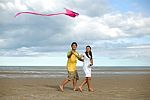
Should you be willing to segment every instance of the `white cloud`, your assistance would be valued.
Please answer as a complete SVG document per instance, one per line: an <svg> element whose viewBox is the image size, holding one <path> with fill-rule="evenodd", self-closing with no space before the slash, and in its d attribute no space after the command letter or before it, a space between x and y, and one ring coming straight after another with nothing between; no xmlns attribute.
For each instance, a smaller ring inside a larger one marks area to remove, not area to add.
<svg viewBox="0 0 150 100"><path fill-rule="evenodd" d="M40 12L47 12L52 11L56 10L55 11L61 8L61 10L66 7L65 6L66 1L49 0L43 0L45 1L39 0L24 0L26 1L18 0L11 0L13 1L6 0L4 3L4 1L0 3L0 7L4 10L13 11L17 12L15 11L23 11L34 10Z"/></svg>
<svg viewBox="0 0 150 100"><path fill-rule="evenodd" d="M21 10L19 11L24 10L28 10L28 9L26 5L27 4L25 4L19 0L14 0L13 2L9 1L4 2L0 3L0 7L5 10L13 11L14 10Z"/></svg>
<svg viewBox="0 0 150 100"><path fill-rule="evenodd" d="M6 9L6 8L5 4L1 3L0 4L0 8L2 9Z"/></svg>
<svg viewBox="0 0 150 100"><path fill-rule="evenodd" d="M9 51L1 50L0 54L1 52L1 55L6 56L31 56L29 57L34 56L47 56L50 54L46 52L40 52L34 51L34 48L22 47L20 48L15 49L17 50L7 50Z"/></svg>
<svg viewBox="0 0 150 100"><path fill-rule="evenodd" d="M103 14L104 15L94 17L85 15L83 15L87 13L82 13L82 9L79 7L79 11L81 11L80 16L70 23L70 26L67 27L73 28L68 32L70 33L74 33L78 35L80 34L80 36L79 36L74 35L80 40L82 36L83 39L108 39L115 38L132 36L136 36L144 34L149 35L150 33L150 18L148 17L144 17L143 15L130 12L131 13L124 13L124 14L117 12L119 13L114 12L116 13L111 12ZM71 2L63 1L63 2L55 0L54 1L46 0L43 1L39 0L27 0L23 2L24 1L21 2L20 0L16 0L12 2L8 2L2 3L0 4L3 8L16 9L20 10L20 11L32 9L36 11L42 12L45 11L47 12L56 10L57 13L58 9L60 12L66 5L67 7L70 3ZM85 11L90 13L91 12L90 9L92 8L87 8ZM79 2L82 4L86 2L87 1L83 0ZM96 2L92 4L97 7L97 2ZM31 20L29 19L25 19L22 21L27 22L29 22L25 20ZM88 4L92 2L88 1ZM79 5L76 4L76 6L79 6ZM107 6L106 8L103 9L107 9ZM68 24L67 22L66 25Z"/></svg>
<svg viewBox="0 0 150 100"><path fill-rule="evenodd" d="M133 49L150 49L150 45L137 45L135 46L130 46L126 48Z"/></svg>
<svg viewBox="0 0 150 100"><path fill-rule="evenodd" d="M68 1L62 0L64 1L56 0L27 0L23 1L19 0L4 0L4 2L0 2L1 13L0 28L1 26L0 33L0 48L1 46L0 55L3 56L51 56L53 52L65 52L69 49L71 41L77 41L79 45L79 50L84 50L86 45L92 45L96 57L100 56L104 56L112 58L138 58L150 57L149 47L150 41L145 44L139 42L139 37L150 36L150 16L145 16L140 13L134 12L129 12L127 13L108 10L109 8L104 1L106 0L97 0L93 1L87 0ZM66 16L49 17L29 16L22 16L15 19L11 16L14 16L16 12L29 10L34 11L45 13L50 13L62 11L64 7L70 8L80 13L78 17L74 18L70 18ZM136 38L136 42L131 41L130 42L131 38ZM55 53L55 56L59 56L59 54ZM126 41L122 39L127 38Z"/></svg>
<svg viewBox="0 0 150 100"><path fill-rule="evenodd" d="M1 48L5 46L6 44L5 40L6 41L5 39L0 39L0 46Z"/></svg>
<svg viewBox="0 0 150 100"><path fill-rule="evenodd" d="M82 39L107 39L112 38L129 37L141 35L150 35L150 19L149 17L145 17L139 14L138 15L136 14L130 13L130 15L127 13L123 14L119 13L112 14L114 13L109 13L111 14L106 14L102 16L98 17L90 17L82 15L81 15L76 19L76 23L75 24L72 28L72 33L79 35L78 39L79 38L82 37Z"/></svg>

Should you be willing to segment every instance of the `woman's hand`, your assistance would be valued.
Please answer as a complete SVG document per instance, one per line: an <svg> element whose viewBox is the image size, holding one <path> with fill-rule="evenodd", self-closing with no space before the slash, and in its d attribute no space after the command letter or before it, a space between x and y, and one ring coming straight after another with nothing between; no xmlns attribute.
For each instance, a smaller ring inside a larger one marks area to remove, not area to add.
<svg viewBox="0 0 150 100"><path fill-rule="evenodd" d="M90 65L89 63L88 68L91 68L91 64Z"/></svg>

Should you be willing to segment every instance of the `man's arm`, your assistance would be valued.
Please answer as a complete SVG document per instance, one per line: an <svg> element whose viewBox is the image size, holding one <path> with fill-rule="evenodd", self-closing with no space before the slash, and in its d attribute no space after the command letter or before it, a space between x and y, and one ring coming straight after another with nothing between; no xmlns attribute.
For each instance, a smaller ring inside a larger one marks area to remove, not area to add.
<svg viewBox="0 0 150 100"><path fill-rule="evenodd" d="M83 60L80 56L80 58L78 58L78 60L84 62L84 58Z"/></svg>
<svg viewBox="0 0 150 100"><path fill-rule="evenodd" d="M78 52L73 54L76 56L79 61L84 61L81 56L80 56Z"/></svg>
<svg viewBox="0 0 150 100"><path fill-rule="evenodd" d="M67 57L70 58L72 54L72 51L70 51L67 53Z"/></svg>

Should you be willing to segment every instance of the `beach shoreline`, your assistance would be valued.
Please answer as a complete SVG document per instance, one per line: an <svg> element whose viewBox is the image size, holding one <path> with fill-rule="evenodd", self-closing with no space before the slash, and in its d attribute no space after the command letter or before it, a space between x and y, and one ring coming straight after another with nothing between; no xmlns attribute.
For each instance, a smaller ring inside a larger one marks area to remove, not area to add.
<svg viewBox="0 0 150 100"><path fill-rule="evenodd" d="M28 67L26 66L0 66L0 79L3 78L60 78L68 76L66 75L68 74L65 66L37 66L39 67L33 66ZM150 67L133 67L124 67L126 68L118 67L94 67L93 65L92 70L92 77L103 77L115 75L150 75ZM85 75L81 66L80 68L79 66L78 71L79 76L84 77Z"/></svg>
<svg viewBox="0 0 150 100"><path fill-rule="evenodd" d="M71 83L67 84L65 88L64 87L64 92L59 91L59 86L60 82L64 79L64 77L60 78L61 77L49 78L0 78L0 88L1 86L0 93L0 100L84 100L82 99L89 100L149 100L150 98L150 74L146 75L109 75L101 77L93 77L92 81L95 92L88 92L87 87L85 86L82 93L78 91L73 91L72 89L72 85ZM84 78L82 76L78 82L78 86Z"/></svg>

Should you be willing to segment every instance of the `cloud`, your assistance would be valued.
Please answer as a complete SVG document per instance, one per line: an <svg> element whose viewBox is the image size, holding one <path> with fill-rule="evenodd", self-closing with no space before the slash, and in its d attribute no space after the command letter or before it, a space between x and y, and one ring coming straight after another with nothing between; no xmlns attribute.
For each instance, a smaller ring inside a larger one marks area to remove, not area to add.
<svg viewBox="0 0 150 100"><path fill-rule="evenodd" d="M5 56L9 56L7 57L12 56L21 57L28 56L32 57L32 56L36 57L37 56L45 56L50 54L46 52L40 52L34 51L34 48L30 47L32 48L22 47L20 48L19 48L15 50L8 50L10 51L1 50L2 55L1 53L1 55Z"/></svg>
<svg viewBox="0 0 150 100"><path fill-rule="evenodd" d="M115 11L110 8L104 0L97 0L93 1L89 0L65 1L49 0L28 0L24 1L16 0L1 0L0 5L1 16L0 25L0 56L50 56L54 52L66 52L70 47L70 42L77 41L79 45L78 50L83 52L86 45L92 45L93 50L95 53L96 57L102 56L106 56L112 58L129 58L146 57L150 57L149 47L150 41L146 43L139 41L141 37L147 37L150 39L150 16L145 16L141 13L133 12L125 12L127 13ZM66 16L44 17L37 16L31 15L24 15L20 16L15 19L14 16L16 12L28 10L41 12L44 13L53 13L63 11L65 7L70 8L76 11L80 14L77 18L71 18ZM136 37L136 42L131 40ZM145 41L144 39L140 41Z"/></svg>
<svg viewBox="0 0 150 100"><path fill-rule="evenodd" d="M144 39L142 38L138 38L139 42L138 42L133 39L133 40L129 38L119 38L121 39L107 40L101 40L94 43L96 44L92 45L95 47L94 52L96 52L96 57L108 57L112 59L139 59L147 61L149 58L150 60L150 43L142 40Z"/></svg>
<svg viewBox="0 0 150 100"><path fill-rule="evenodd" d="M0 8L4 10L11 10L9 11L18 10L28 10L27 6L24 4L19 0L15 0L7 1L8 0L4 1L2 0L0 4Z"/></svg>
<svg viewBox="0 0 150 100"><path fill-rule="evenodd" d="M150 45L136 45L138 46L132 46L126 48L133 49L150 49Z"/></svg>
<svg viewBox="0 0 150 100"><path fill-rule="evenodd" d="M76 23L72 30L75 34L79 35L79 37L82 37L82 39L109 39L125 37L133 37L141 35L150 35L150 18L145 17L139 14L129 13L122 14L120 13L111 13L107 14L102 15L104 16L97 17L93 17L83 16L81 15L76 22Z"/></svg>

